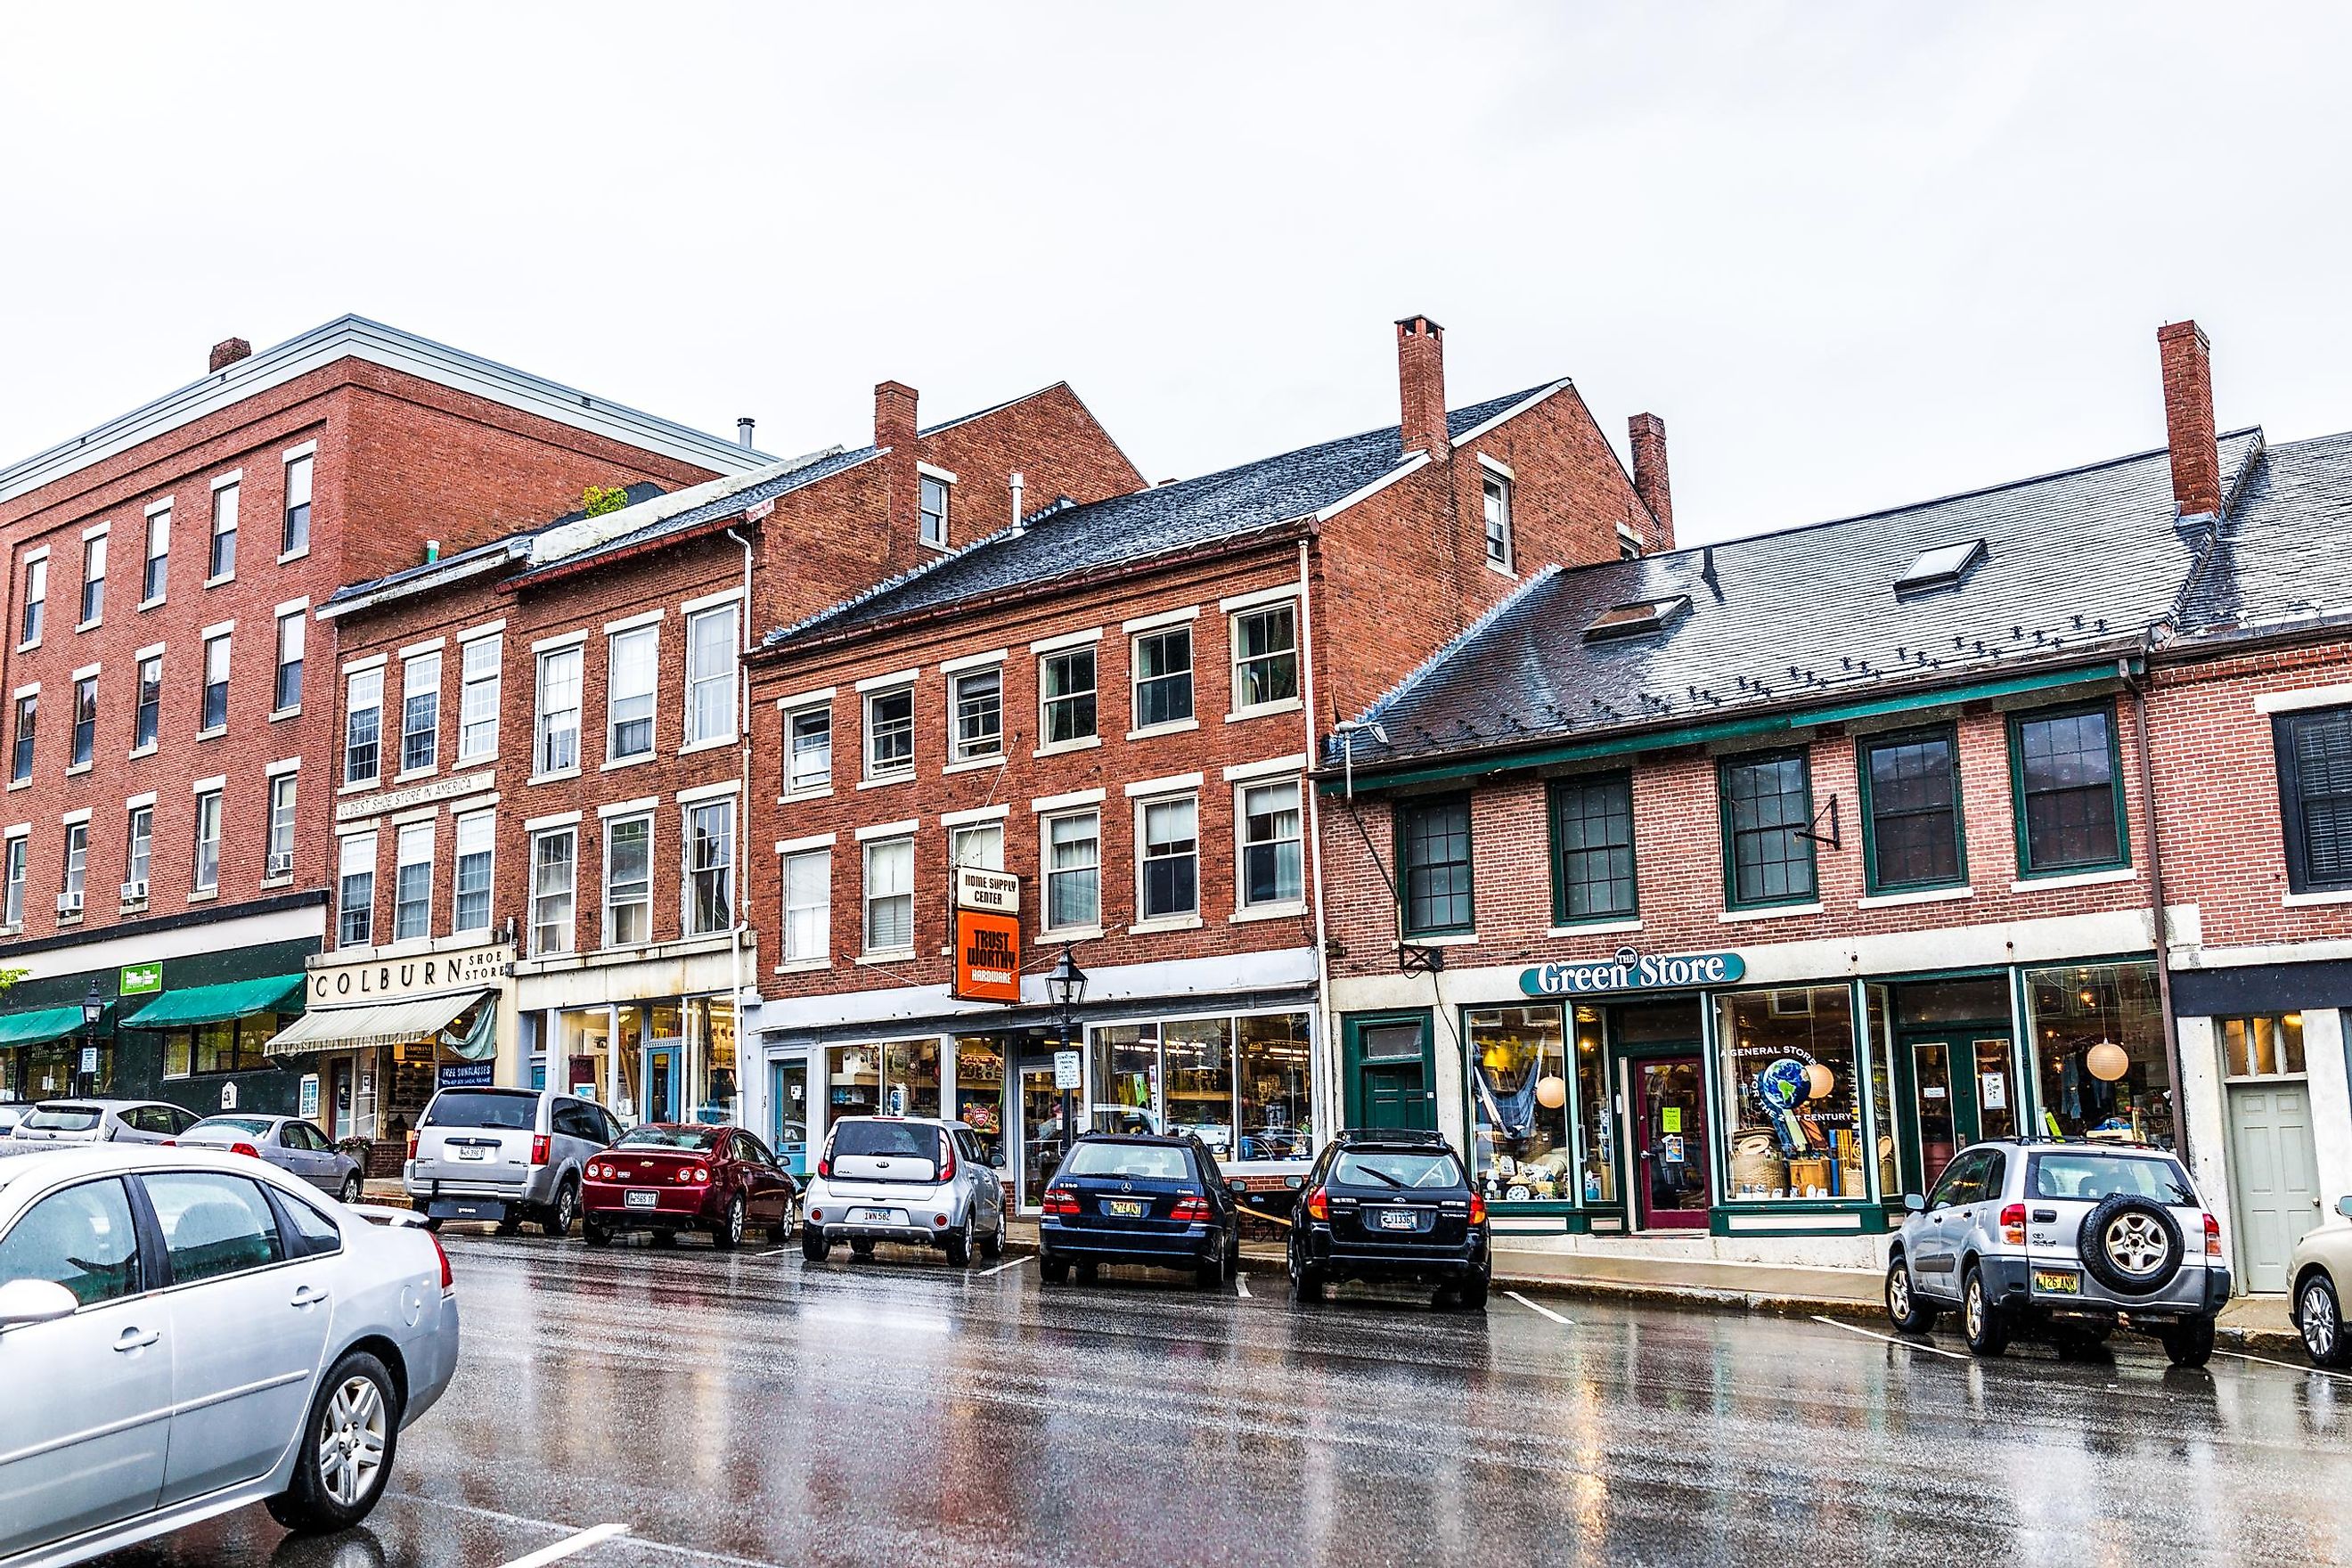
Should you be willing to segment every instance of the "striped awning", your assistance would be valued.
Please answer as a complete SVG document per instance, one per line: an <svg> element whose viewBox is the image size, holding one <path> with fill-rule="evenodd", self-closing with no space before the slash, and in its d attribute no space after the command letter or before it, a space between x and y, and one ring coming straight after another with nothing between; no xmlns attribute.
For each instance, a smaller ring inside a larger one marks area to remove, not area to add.
<svg viewBox="0 0 2352 1568"><path fill-rule="evenodd" d="M343 1007L313 1009L281 1031L264 1047L268 1054L284 1056L323 1049L409 1043L432 1037L488 994L484 990L467 993Z"/></svg>

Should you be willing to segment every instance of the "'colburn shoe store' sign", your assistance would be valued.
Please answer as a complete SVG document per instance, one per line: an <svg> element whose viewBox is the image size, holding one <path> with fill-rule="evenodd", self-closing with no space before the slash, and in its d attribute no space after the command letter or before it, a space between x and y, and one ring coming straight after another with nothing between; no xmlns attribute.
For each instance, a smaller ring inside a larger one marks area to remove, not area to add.
<svg viewBox="0 0 2352 1568"><path fill-rule="evenodd" d="M1549 963L1524 970L1519 982L1522 992L1528 996L1569 996L1636 991L1697 988L1736 983L1745 974L1745 962L1736 952L1672 955L1642 955L1630 947L1618 951L1613 961L1579 963Z"/></svg>

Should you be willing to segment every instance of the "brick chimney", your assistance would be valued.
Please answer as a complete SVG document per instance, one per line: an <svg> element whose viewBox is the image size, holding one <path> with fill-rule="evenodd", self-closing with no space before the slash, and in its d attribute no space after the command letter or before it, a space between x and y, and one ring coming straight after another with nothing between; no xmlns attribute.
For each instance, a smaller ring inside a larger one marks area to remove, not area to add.
<svg viewBox="0 0 2352 1568"><path fill-rule="evenodd" d="M249 357L252 352L249 342L242 338L233 338L215 343L209 353L208 371L216 374L235 363Z"/></svg>
<svg viewBox="0 0 2352 1568"><path fill-rule="evenodd" d="M2221 481L2211 388L2209 340L2192 320L2161 325L2158 334L2162 370L2172 486L2178 516L2219 515L2222 506Z"/></svg>
<svg viewBox="0 0 2352 1568"><path fill-rule="evenodd" d="M1654 414L1641 412L1629 420L1633 489L1654 520L1657 531L1655 547L1665 551L1675 548L1671 493L1668 475L1665 426L1663 420Z"/></svg>
<svg viewBox="0 0 2352 1568"><path fill-rule="evenodd" d="M1436 462L1449 458L1451 448L1447 427L1441 327L1425 316L1418 315L1398 321L1398 356L1401 390L1401 448L1402 452L1424 451Z"/></svg>
<svg viewBox="0 0 2352 1568"><path fill-rule="evenodd" d="M918 392L897 381L885 381L875 387L875 446L888 449L883 465L887 490L887 524L880 557L887 563L911 558L916 549L919 529L919 483L917 426Z"/></svg>

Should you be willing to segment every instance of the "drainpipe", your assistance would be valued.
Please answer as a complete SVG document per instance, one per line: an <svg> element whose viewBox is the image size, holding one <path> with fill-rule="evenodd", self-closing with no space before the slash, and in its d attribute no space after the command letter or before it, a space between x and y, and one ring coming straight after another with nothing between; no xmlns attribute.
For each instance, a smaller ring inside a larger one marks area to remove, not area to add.
<svg viewBox="0 0 2352 1568"><path fill-rule="evenodd" d="M739 1125L743 1124L751 1076L747 1055L747 1032L744 1026L742 947L749 922L747 839L750 823L751 745L748 664L752 604L753 550L749 538L730 527L724 535L738 543L743 553L742 593L739 612L738 700L740 757L732 873L736 893L736 919L730 933L731 994L735 1026L736 1084L735 1117Z"/></svg>
<svg viewBox="0 0 2352 1568"><path fill-rule="evenodd" d="M1339 1121L1334 1098L1339 1089L1337 1074L1328 1070L1337 1052L1337 1017L1329 1005L1329 971L1318 803L1309 774L1317 762L1314 622L1309 597L1309 541L1302 540L1299 545L1299 633L1302 652L1301 684L1306 768L1300 779L1314 874L1313 921L1317 984L1314 1012L1318 1039L1311 1058L1310 1085L1317 1109L1316 1120L1336 1131Z"/></svg>
<svg viewBox="0 0 2352 1568"><path fill-rule="evenodd" d="M2147 713L2147 679L2131 673L2128 660L2119 659L2116 667L2131 694L2137 751L2138 754L2143 825L2149 872L2149 903L2156 957L2160 1020L2172 1086L2172 1105L2178 1152L2186 1164L2189 1154L2186 1090L2169 972L2169 948L2155 780Z"/></svg>

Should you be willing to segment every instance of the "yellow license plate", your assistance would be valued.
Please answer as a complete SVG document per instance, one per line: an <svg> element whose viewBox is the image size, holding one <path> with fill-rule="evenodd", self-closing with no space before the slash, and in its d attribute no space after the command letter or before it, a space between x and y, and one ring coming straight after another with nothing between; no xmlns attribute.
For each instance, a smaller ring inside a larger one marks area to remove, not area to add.
<svg viewBox="0 0 2352 1568"><path fill-rule="evenodd" d="M1146 1214L1147 1205L1142 1201L1112 1199L1106 1202L1105 1207L1111 1215L1118 1217L1142 1217Z"/></svg>
<svg viewBox="0 0 2352 1568"><path fill-rule="evenodd" d="M2071 1270L2035 1269L2032 1278L2033 1288L2040 1291L2063 1294L2080 1294L2080 1278L2077 1272Z"/></svg>

